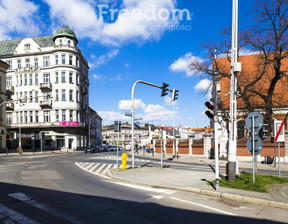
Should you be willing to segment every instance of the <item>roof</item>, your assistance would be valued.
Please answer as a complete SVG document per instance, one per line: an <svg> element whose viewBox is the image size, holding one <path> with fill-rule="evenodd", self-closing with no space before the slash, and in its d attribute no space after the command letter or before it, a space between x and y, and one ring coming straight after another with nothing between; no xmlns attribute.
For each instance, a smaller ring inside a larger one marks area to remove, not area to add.
<svg viewBox="0 0 288 224"><path fill-rule="evenodd" d="M57 30L54 36L54 40L55 39L58 37L62 37L67 36L73 39L78 43L77 37L76 36L74 32L67 26L63 26Z"/></svg>
<svg viewBox="0 0 288 224"><path fill-rule="evenodd" d="M239 85L243 87L248 83L250 83L258 78L262 69L260 54L256 54L252 55L239 56L239 60L242 64L241 72L237 76L237 81ZM288 81L287 77L283 77L282 79L277 82L274 93L272 99L274 106L288 106ZM270 67L264 76L255 85L250 87L250 88L254 89L259 92L267 93L273 74L272 67ZM230 87L231 83L230 79L226 77L220 79L220 83L222 103L222 109L229 108L230 102L230 97L225 97L225 93L226 94L230 92ZM219 71L222 73L230 74L231 70L230 63L227 58L217 58L216 60ZM264 101L260 97L255 95L251 93L249 96L249 101L253 103L254 106L260 107L264 106ZM247 107L244 102L241 98L237 98L237 108L242 109L248 108ZM288 60L284 59L281 70L286 71L288 64Z"/></svg>
<svg viewBox="0 0 288 224"><path fill-rule="evenodd" d="M24 38L20 39L10 40L4 41L0 41L0 56L5 56L14 55L14 52L18 45ZM32 37L32 38L41 48L46 47L52 46L54 43L53 38L55 37L53 36L41 36L37 37Z"/></svg>

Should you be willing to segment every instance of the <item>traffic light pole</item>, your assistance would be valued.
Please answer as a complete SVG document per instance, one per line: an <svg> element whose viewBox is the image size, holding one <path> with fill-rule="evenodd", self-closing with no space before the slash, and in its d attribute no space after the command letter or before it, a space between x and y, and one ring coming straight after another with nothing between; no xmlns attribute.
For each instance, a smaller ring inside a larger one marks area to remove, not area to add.
<svg viewBox="0 0 288 224"><path fill-rule="evenodd" d="M233 181L236 177L237 155L236 157L237 143L237 72L241 72L241 63L238 62L238 0L233 0L233 11L232 28L231 61L231 79L230 102L230 113L229 136L229 140L228 163L228 180Z"/></svg>
<svg viewBox="0 0 288 224"><path fill-rule="evenodd" d="M134 150L135 146L134 135L134 123L135 115L134 100L134 96L135 88L138 83L140 83L151 86L162 89L162 86L160 86L147 82L139 80L133 84L133 85L131 93L131 117L132 135L132 144L131 148L132 152L132 168L136 167L135 166L135 155ZM168 89L167 90L171 92L173 91L169 89Z"/></svg>

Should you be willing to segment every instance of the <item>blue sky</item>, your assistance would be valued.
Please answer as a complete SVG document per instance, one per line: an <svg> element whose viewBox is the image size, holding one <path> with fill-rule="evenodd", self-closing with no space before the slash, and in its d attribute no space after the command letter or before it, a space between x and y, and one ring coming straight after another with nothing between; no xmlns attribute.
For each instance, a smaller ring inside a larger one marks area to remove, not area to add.
<svg viewBox="0 0 288 224"><path fill-rule="evenodd" d="M209 99L209 95L202 95L209 82L197 74L190 73L187 66L191 60L205 60L207 54L200 44L211 41L220 42L224 36L218 35L222 30L230 26L232 21L232 0L143 0L12 0L0 0L0 39L4 40L22 37L48 35L54 34L57 29L66 23L75 33L79 42L78 46L89 63L90 93L90 106L102 116L104 125L113 123L114 120L129 121L131 120L123 114L131 111L131 90L135 81L141 80L162 86L162 82L168 83L170 89L179 89L178 99L175 103L175 125L187 126L194 128L208 126L210 120L203 114L205 110L204 103ZM142 121L157 124L172 125L173 106L171 100L171 93L166 97L161 97L161 90L147 85L138 84L135 91L136 116L144 117ZM248 28L253 17L250 13L253 9L255 0L239 0L239 31ZM178 17L172 18L172 13L174 9L187 10L182 19ZM175 28L185 24L185 30L163 30L169 25ZM115 10L114 19L110 9ZM168 11L171 17L166 16Z"/></svg>

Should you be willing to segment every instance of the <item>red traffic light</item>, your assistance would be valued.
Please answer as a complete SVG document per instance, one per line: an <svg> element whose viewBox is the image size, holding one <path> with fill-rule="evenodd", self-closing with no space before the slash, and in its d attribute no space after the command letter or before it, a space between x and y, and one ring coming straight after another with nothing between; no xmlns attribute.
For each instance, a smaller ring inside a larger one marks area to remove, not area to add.
<svg viewBox="0 0 288 224"><path fill-rule="evenodd" d="M205 104L205 105L208 109L213 110L214 108L214 104L215 103L211 102L206 101Z"/></svg>

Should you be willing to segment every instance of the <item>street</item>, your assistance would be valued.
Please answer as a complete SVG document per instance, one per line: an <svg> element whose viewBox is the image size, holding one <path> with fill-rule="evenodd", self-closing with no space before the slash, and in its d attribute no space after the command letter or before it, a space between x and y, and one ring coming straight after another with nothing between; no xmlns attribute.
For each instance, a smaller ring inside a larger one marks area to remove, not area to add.
<svg viewBox="0 0 288 224"><path fill-rule="evenodd" d="M115 168L116 160L116 152L89 154L81 152L74 153L12 156L6 157L0 157L0 223L127 223L226 223L230 222L239 223L287 223L287 210L264 206L241 203L193 193L156 188L113 180L105 175L106 170ZM147 164L160 165L158 160L136 157L135 166L141 166ZM197 172L193 165L181 164L176 165L170 164L179 168L188 167L193 172Z"/></svg>

